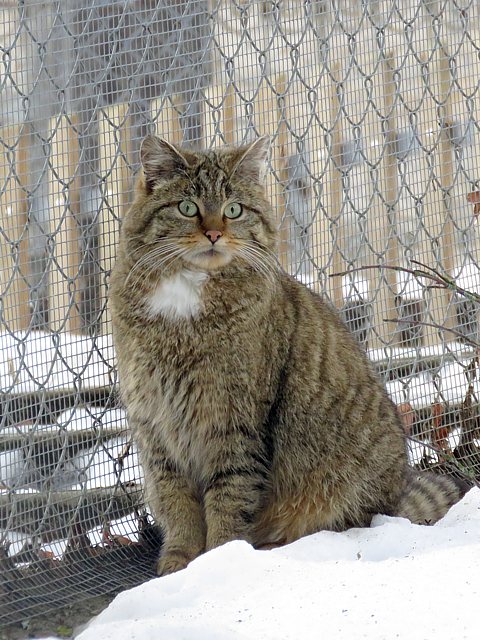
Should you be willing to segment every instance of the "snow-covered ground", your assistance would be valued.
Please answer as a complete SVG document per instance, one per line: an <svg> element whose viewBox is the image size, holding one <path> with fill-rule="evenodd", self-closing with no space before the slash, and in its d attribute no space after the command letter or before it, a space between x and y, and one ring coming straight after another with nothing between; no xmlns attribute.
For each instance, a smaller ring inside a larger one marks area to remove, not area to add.
<svg viewBox="0 0 480 640"><path fill-rule="evenodd" d="M122 593L78 635L78 640L150 640L161 638L168 640L314 640L355 639L382 640L478 640L480 633L478 606L480 595L480 489L473 489L434 527L414 526L404 519L376 516L370 529L353 529L343 533L322 532L300 540L288 546L270 551L256 551L245 542L233 542L200 557L182 572L150 581L134 589Z"/></svg>
<svg viewBox="0 0 480 640"><path fill-rule="evenodd" d="M0 436L23 436L27 442L30 435L56 436L59 438L58 465L51 468L42 468L42 455L34 456L25 445L0 452L0 491L30 489L41 490L45 482L54 489L72 489L104 487L114 487L117 483L119 472L115 464L127 446L129 455L124 456L121 473L122 482L140 481L142 477L135 444L129 444L131 440L125 411L121 409L107 409L88 405L81 407L73 407L60 414L55 423L43 425L26 424L0 429ZM62 456L62 439L78 431L91 434L92 445L79 451L74 455ZM104 436L110 432L115 435L108 439ZM95 435L99 439L95 443Z"/></svg>
<svg viewBox="0 0 480 640"><path fill-rule="evenodd" d="M111 386L114 380L114 354L112 337L108 334L91 338L64 332L56 333L37 331L22 331L14 333L0 332L0 392L14 394L44 391L50 392L58 390L95 389Z"/></svg>

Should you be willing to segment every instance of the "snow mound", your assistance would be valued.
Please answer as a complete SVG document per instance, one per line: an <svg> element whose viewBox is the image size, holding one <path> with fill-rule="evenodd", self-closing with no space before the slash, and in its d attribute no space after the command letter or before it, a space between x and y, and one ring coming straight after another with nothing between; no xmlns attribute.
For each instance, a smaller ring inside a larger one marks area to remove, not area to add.
<svg viewBox="0 0 480 640"><path fill-rule="evenodd" d="M288 546L271 551L256 551L245 542L233 542L199 557L182 572L153 580L129 591L124 592L78 636L78 640L150 640L155 637L173 640L315 640L322 638L385 640L395 638L414 640L437 638L442 640L479 638L477 605L480 594L480 489L473 489L433 528L414 525L403 519L377 516L369 529L352 529L343 533L322 532L302 539Z"/></svg>

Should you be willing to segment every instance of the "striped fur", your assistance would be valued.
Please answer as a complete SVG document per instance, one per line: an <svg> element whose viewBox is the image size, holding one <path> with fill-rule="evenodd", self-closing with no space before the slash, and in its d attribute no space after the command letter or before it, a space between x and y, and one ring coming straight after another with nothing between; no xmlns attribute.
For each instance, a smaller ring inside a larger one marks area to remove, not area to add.
<svg viewBox="0 0 480 640"><path fill-rule="evenodd" d="M451 477L430 472L417 472L412 469L407 469L404 487L399 503L394 515L407 518L415 524L430 525L441 519L450 508L463 497L470 487L467 482Z"/></svg>
<svg viewBox="0 0 480 640"><path fill-rule="evenodd" d="M262 139L247 147L221 149L203 153L177 149L168 143L151 137L144 142L141 155L146 179L139 185L137 198L123 222L117 261L111 278L110 299L121 390L144 466L147 499L166 537L157 572L162 575L181 569L200 553L234 539L245 539L260 549L282 544L323 529L340 531L353 526L368 526L374 513L406 515L421 523L439 518L458 497L446 480L415 479L408 470L405 438L399 416L366 357L333 308L312 291L283 272L274 259L277 226L261 180L267 148Z"/></svg>

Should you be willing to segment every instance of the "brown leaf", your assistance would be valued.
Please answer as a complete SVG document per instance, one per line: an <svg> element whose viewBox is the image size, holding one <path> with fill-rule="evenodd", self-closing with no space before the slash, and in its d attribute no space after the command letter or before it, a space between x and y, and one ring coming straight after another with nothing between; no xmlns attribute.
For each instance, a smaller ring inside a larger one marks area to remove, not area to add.
<svg viewBox="0 0 480 640"><path fill-rule="evenodd" d="M449 428L443 424L444 412L444 408L442 404L437 402L432 404L431 410L432 416L432 440L436 448L446 453L450 453L450 445L448 440L449 432Z"/></svg>
<svg viewBox="0 0 480 640"><path fill-rule="evenodd" d="M49 551L41 549L38 552L38 554L39 558L43 559L54 560L58 561L58 559L52 551Z"/></svg>
<svg viewBox="0 0 480 640"><path fill-rule="evenodd" d="M125 536L112 534L108 528L103 531L102 539L103 543L108 546L129 546L137 544Z"/></svg>
<svg viewBox="0 0 480 640"><path fill-rule="evenodd" d="M480 191L475 191L467 194L467 200L469 203L474 205L474 214L477 218L478 217L480 213Z"/></svg>
<svg viewBox="0 0 480 640"><path fill-rule="evenodd" d="M404 431L406 435L410 435L415 421L415 413L410 403L401 403L397 405L397 410L399 414L403 427Z"/></svg>
<svg viewBox="0 0 480 640"><path fill-rule="evenodd" d="M472 204L479 204L480 202L480 191L476 191L474 192L470 192L467 196L467 201Z"/></svg>

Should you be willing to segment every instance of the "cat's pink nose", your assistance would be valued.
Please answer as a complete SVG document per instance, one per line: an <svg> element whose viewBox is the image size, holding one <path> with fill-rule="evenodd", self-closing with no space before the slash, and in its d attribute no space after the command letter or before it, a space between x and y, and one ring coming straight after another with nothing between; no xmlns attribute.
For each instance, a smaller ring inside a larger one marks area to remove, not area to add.
<svg viewBox="0 0 480 640"><path fill-rule="evenodd" d="M205 236L210 240L212 244L215 244L222 235L222 232L217 230L208 230L204 232Z"/></svg>

